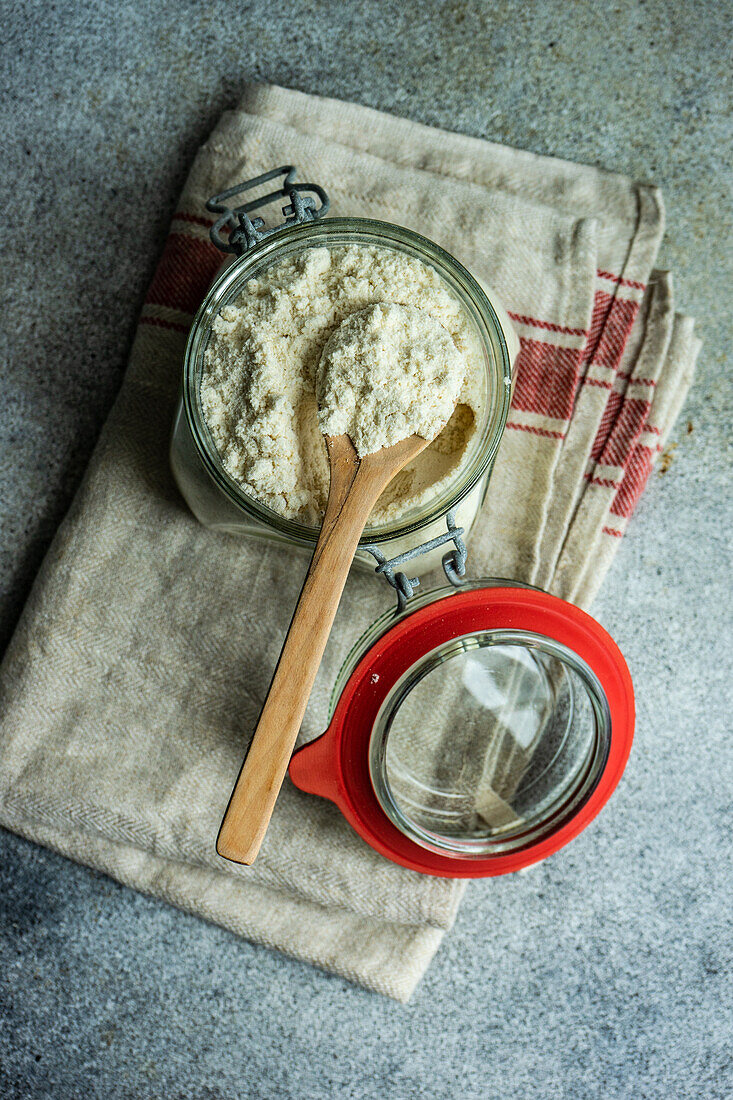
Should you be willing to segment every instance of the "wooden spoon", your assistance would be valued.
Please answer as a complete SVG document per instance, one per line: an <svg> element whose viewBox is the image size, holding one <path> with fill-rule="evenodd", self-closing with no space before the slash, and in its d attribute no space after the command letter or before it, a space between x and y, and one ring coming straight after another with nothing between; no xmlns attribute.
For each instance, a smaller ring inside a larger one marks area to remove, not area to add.
<svg viewBox="0 0 733 1100"><path fill-rule="evenodd" d="M237 863L252 864L262 844L291 756L342 593L365 524L379 496L397 473L427 446L429 441L414 435L360 459L348 434L335 437L325 436L330 464L330 490L322 528L254 735L222 821L216 845L218 854Z"/></svg>

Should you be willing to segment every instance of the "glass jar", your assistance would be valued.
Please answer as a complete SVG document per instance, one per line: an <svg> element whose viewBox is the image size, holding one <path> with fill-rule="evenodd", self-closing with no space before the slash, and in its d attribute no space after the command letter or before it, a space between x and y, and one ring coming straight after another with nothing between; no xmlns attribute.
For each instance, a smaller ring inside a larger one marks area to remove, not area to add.
<svg viewBox="0 0 733 1100"><path fill-rule="evenodd" d="M507 417L511 395L511 367L519 343L504 312L460 263L433 242L405 228L371 219L337 218L290 226L270 234L220 272L194 319L185 352L182 392L175 418L170 453L172 471L181 492L196 517L207 527L313 549L320 529L281 516L252 497L224 469L206 423L201 404L200 391L204 354L217 313L242 292L247 281L261 275L266 268L306 249L354 244L371 245L404 253L434 268L449 291L459 300L479 341L483 368L483 390L480 408L476 410L478 425L464 460L450 483L435 498L404 513L395 521L365 528L359 547L375 546L387 560L410 551L445 532L448 513L467 534L481 506ZM442 549L437 547L415 559L414 571L425 572L440 564ZM355 560L374 564L368 554L361 548Z"/></svg>
<svg viewBox="0 0 733 1100"><path fill-rule="evenodd" d="M294 753L289 777L299 789L332 800L365 841L389 859L419 872L450 877L479 877L509 873L542 859L574 838L598 812L617 785L630 752L634 723L633 686L624 658L606 631L585 612L538 589L490 578L456 587L443 587L412 599L400 614L385 613L362 636L343 665L333 690L329 727L322 736Z"/></svg>

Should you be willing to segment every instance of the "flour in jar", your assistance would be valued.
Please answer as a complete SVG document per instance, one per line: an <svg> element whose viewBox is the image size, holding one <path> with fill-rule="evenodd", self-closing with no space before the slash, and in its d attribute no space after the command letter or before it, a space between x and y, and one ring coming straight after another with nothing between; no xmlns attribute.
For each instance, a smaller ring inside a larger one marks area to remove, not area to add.
<svg viewBox="0 0 733 1100"><path fill-rule="evenodd" d="M413 435L433 440L446 425L454 410L465 379L466 363L447 330L425 310L389 302L372 305L347 317L333 332L323 350L317 371L316 386L320 426L323 433L334 436L348 434L361 457Z"/></svg>
<svg viewBox="0 0 733 1100"><path fill-rule="evenodd" d="M349 434L362 456L414 433L434 441L389 484L372 511L369 525L391 522L438 496L458 476L471 451L484 403L482 349L465 310L432 267L397 250L372 245L309 248L266 269L216 316L204 358L201 388L202 409L224 469L251 496L284 517L309 524L319 524L325 510L330 478L324 434Z"/></svg>

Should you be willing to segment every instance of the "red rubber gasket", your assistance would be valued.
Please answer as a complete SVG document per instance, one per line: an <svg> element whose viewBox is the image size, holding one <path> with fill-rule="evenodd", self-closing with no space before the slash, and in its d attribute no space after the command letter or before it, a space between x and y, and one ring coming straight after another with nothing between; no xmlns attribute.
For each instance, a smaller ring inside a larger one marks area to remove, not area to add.
<svg viewBox="0 0 733 1100"><path fill-rule="evenodd" d="M330 799L367 843L386 858L418 872L447 877L487 877L515 871L547 857L578 835L603 807L620 780L630 752L634 726L634 700L631 676L618 646L600 624L572 604L541 591L516 587L460 590L414 612L388 630L360 660L340 695L330 726L322 736L294 753L289 771L293 783L302 790ZM606 696L611 714L611 735L608 759L597 785L575 814L548 837L508 853L469 858L444 855L427 850L400 832L387 817L375 796L369 771L369 747L372 730L380 708L397 681L425 654L449 641L473 633L501 630L530 631L557 641L578 655L594 671Z"/></svg>

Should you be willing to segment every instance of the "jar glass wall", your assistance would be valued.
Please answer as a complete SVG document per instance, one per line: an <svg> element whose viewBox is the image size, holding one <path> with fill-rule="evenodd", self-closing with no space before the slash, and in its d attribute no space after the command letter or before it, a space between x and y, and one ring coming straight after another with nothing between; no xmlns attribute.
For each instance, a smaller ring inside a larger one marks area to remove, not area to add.
<svg viewBox="0 0 733 1100"><path fill-rule="evenodd" d="M469 531L482 502L508 413L511 391L511 362L507 334L496 309L474 277L443 249L412 231L386 223L360 219L329 219L276 232L221 272L194 319L185 353L183 385L171 442L171 466L181 492L197 518L208 527L230 533L239 533L311 548L318 537L318 528L285 518L252 497L225 471L203 415L200 392L204 357L213 321L221 309L240 295L248 281L261 275L267 268L309 248L349 245L371 245L404 253L434 268L464 311L481 349L482 387L480 407L475 410L478 426L454 475L434 498L401 514L396 520L365 529L360 545L377 544L386 557L396 556L445 532L445 515L453 510L458 525ZM413 562L415 572L424 572L440 563L440 549ZM372 562L363 551L356 555Z"/></svg>

